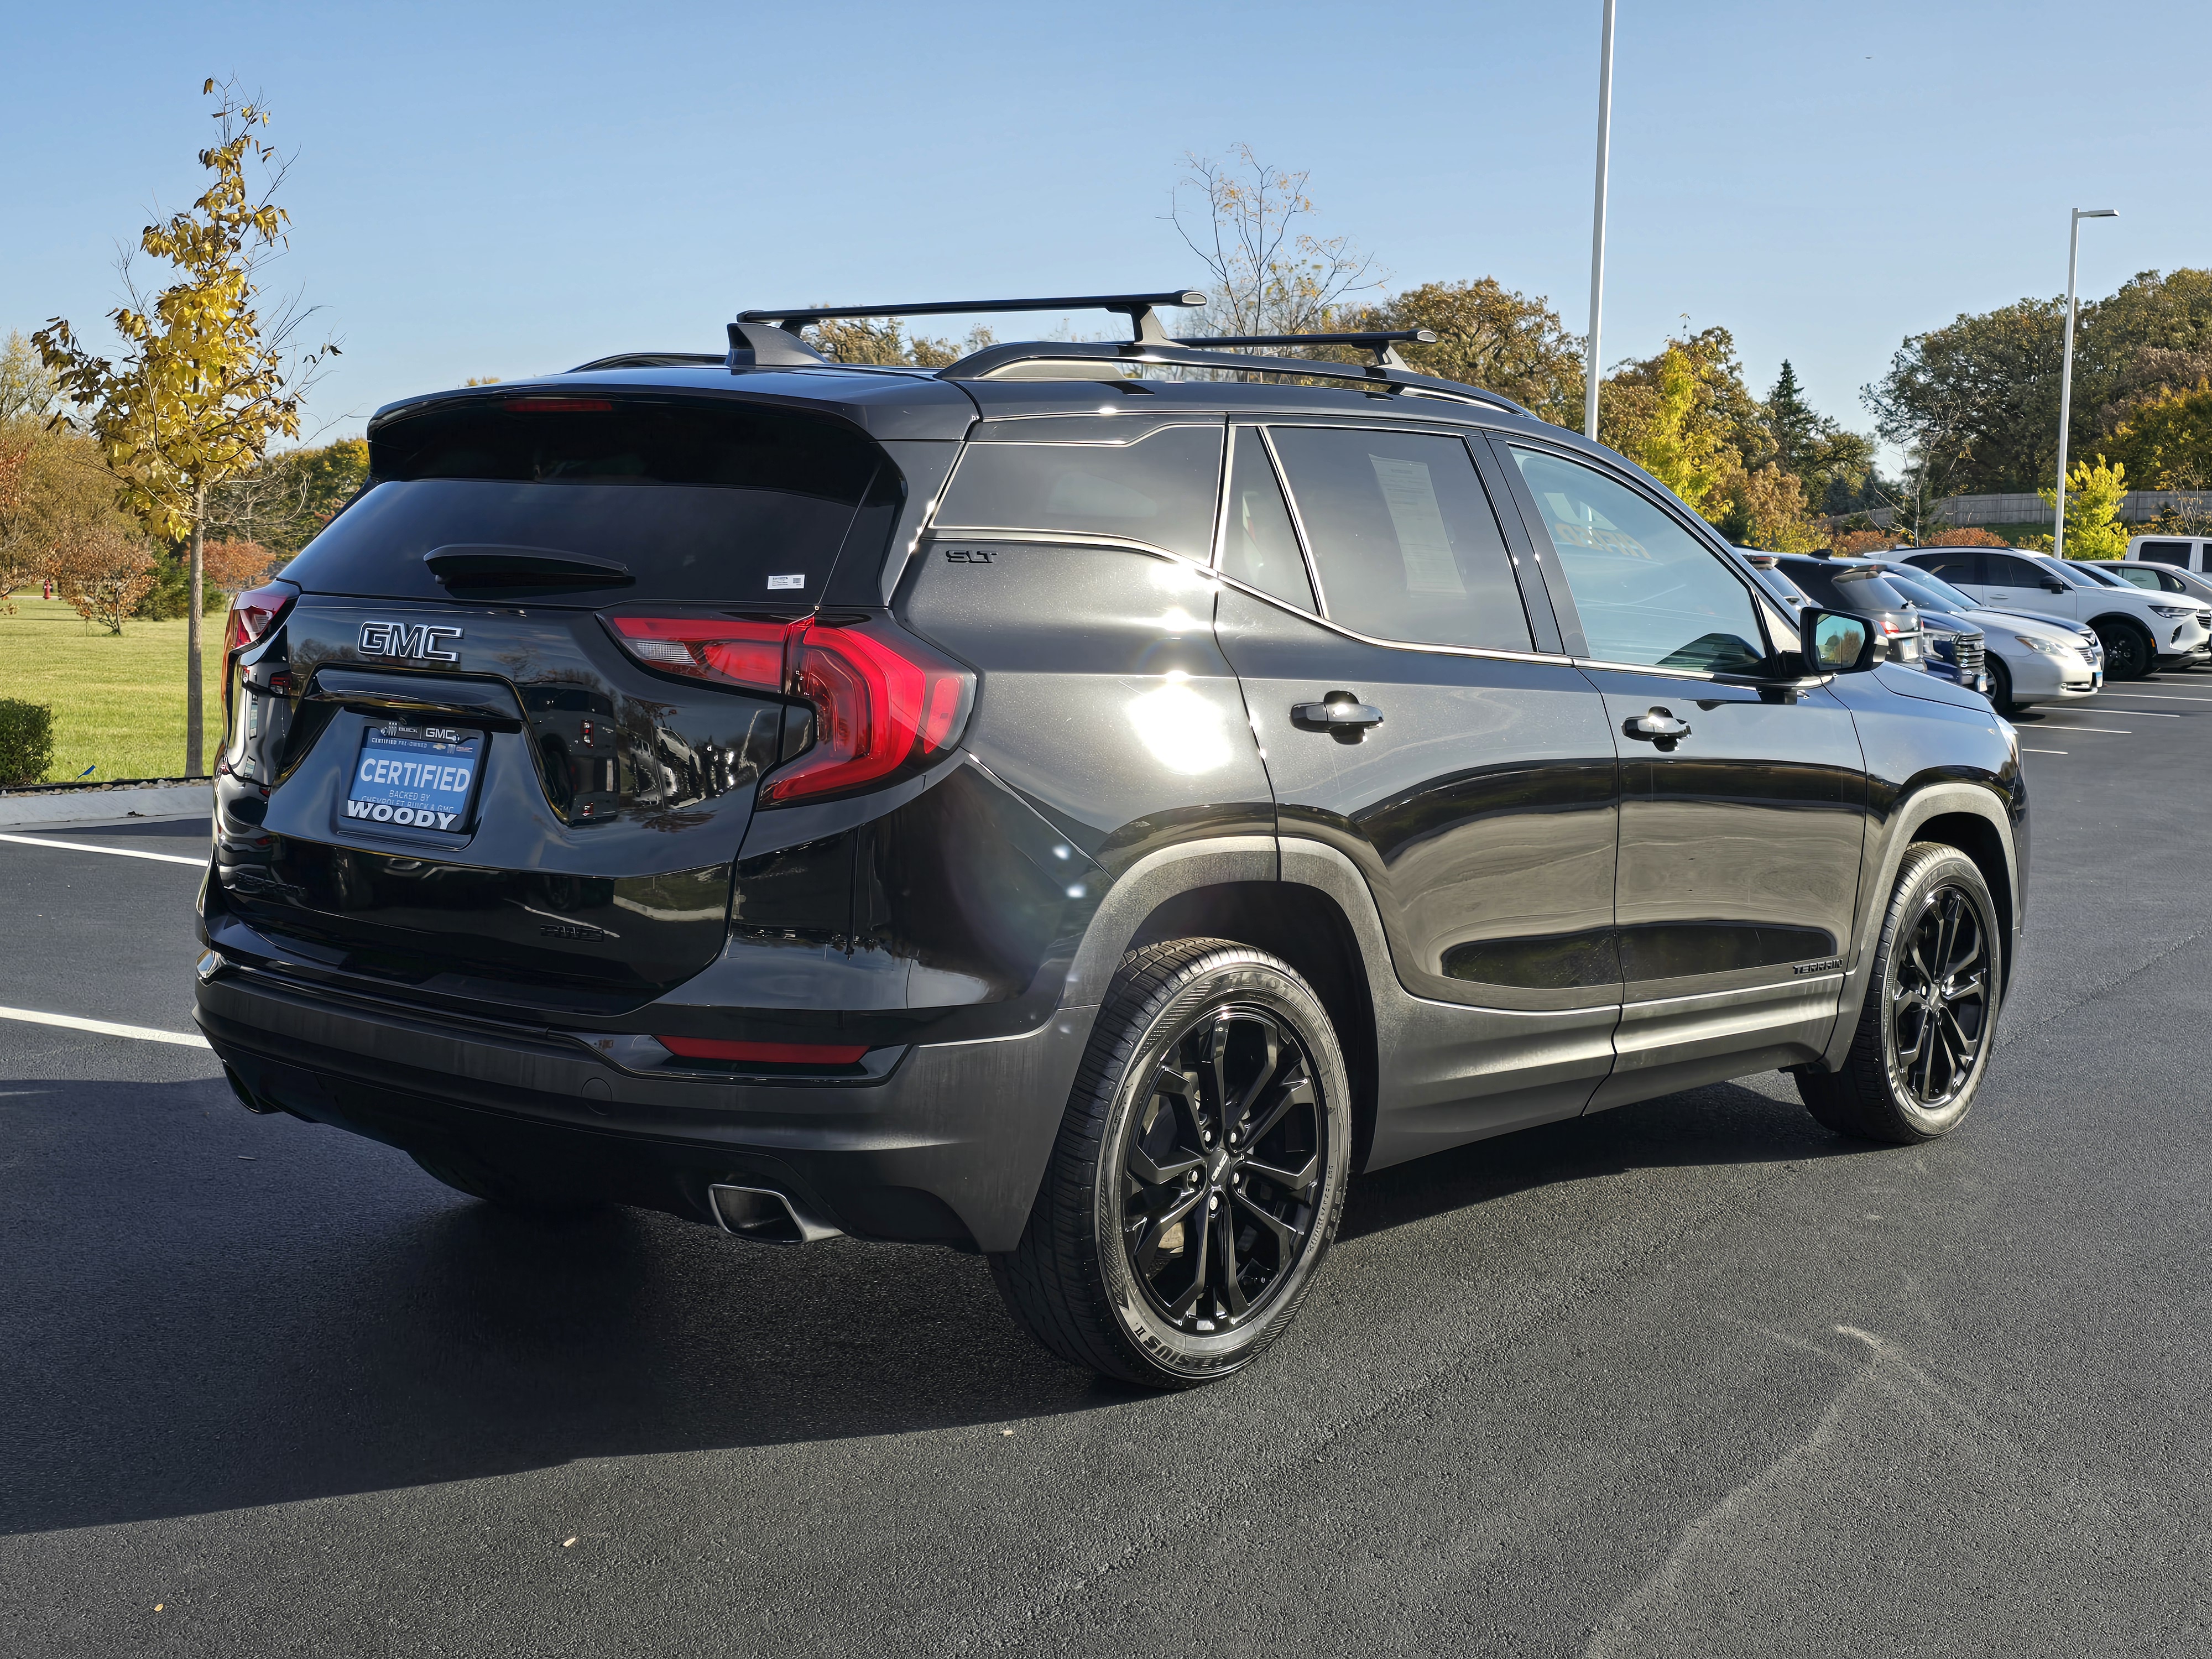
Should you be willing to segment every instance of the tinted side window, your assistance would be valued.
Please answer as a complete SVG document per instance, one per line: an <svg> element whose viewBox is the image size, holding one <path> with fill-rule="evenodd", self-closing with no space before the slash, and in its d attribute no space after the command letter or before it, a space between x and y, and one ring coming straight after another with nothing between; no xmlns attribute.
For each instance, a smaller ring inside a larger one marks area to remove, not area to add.
<svg viewBox="0 0 2212 1659"><path fill-rule="evenodd" d="M1349 629L1386 640L1526 651L1532 647L1528 625L1498 521L1465 444L1458 438L1412 433L1278 427L1270 430L1315 562L1327 615Z"/></svg>
<svg viewBox="0 0 2212 1659"><path fill-rule="evenodd" d="M2142 544L2139 552L2139 559L2185 568L2189 566L2191 544L2186 541L2147 541Z"/></svg>
<svg viewBox="0 0 2212 1659"><path fill-rule="evenodd" d="M1984 580L1989 586L2014 588L2034 588L2056 579L2043 569L2021 558L2000 553L1984 555L1986 574Z"/></svg>
<svg viewBox="0 0 2212 1659"><path fill-rule="evenodd" d="M1164 427L1128 444L1048 444L972 441L967 446L934 520L939 528L1048 531L1128 538L1210 563L1223 435L1220 426Z"/></svg>
<svg viewBox="0 0 2212 1659"><path fill-rule="evenodd" d="M1516 448L1511 452L1540 509L1574 598L1592 658L1615 662L1719 672L1747 672L1764 662L1766 653L1750 594L1714 553L1650 500L1593 469L1551 453Z"/></svg>
<svg viewBox="0 0 2212 1659"><path fill-rule="evenodd" d="M1280 487L1261 434L1257 428L1238 428L1234 436L1222 562L1223 572L1308 611L1316 609L1311 584Z"/></svg>
<svg viewBox="0 0 2212 1659"><path fill-rule="evenodd" d="M1908 562L1955 584L1981 585L1985 580L1982 573L1982 558L1978 552L1969 550L1958 550L1915 556Z"/></svg>

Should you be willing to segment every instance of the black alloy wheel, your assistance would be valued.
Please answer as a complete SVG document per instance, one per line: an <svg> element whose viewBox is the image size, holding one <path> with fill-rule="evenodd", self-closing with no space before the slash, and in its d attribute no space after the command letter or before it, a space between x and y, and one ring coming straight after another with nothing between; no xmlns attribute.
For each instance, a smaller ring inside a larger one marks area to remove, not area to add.
<svg viewBox="0 0 2212 1659"><path fill-rule="evenodd" d="M1900 864L1847 1050L1834 1071L1793 1067L1802 1099L1817 1120L1841 1134L1894 1144L1920 1143L1946 1134L1965 1118L1989 1069L2002 990L2002 924L1985 878L1972 857L1949 845L1922 842L1910 847Z"/></svg>
<svg viewBox="0 0 2212 1659"><path fill-rule="evenodd" d="M992 1256L993 1271L1009 1309L1042 1345L1070 1362L1142 1387L1185 1388L1226 1376L1248 1364L1290 1324L1329 1247L1341 1212L1352 1143L1350 1086L1336 1028L1316 993L1287 962L1250 946L1215 938L1146 945L1126 956L1100 1007L1030 1218L1015 1249Z"/></svg>
<svg viewBox="0 0 2212 1659"><path fill-rule="evenodd" d="M1994 959L1986 928L1972 897L1954 881L1924 890L1890 957L1884 994L1893 1085L1908 1095L1922 1111L1936 1115L1949 1106L1972 1076L1987 1030Z"/></svg>
<svg viewBox="0 0 2212 1659"><path fill-rule="evenodd" d="M1131 1126L1123 1169L1121 1238L1132 1272L1159 1315L1188 1334L1227 1331L1261 1314L1287 1283L1312 1241L1328 1134L1310 1059L1295 1030L1263 1006L1235 1004L1205 1010L1170 1042Z"/></svg>
<svg viewBox="0 0 2212 1659"><path fill-rule="evenodd" d="M2096 629L2106 653L2106 675L2107 681L2130 681L2144 678L2150 672L2155 661L2150 642L2138 629L2124 624L2111 624Z"/></svg>

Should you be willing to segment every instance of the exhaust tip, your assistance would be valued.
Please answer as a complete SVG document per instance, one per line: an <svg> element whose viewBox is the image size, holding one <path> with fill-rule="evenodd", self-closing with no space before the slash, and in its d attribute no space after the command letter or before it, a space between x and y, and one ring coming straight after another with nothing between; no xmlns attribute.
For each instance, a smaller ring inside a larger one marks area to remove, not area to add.
<svg viewBox="0 0 2212 1659"><path fill-rule="evenodd" d="M841 1231L805 1213L783 1193L771 1189L719 1183L708 1187L708 1199L719 1224L731 1235L754 1242L776 1245L799 1245L840 1236Z"/></svg>

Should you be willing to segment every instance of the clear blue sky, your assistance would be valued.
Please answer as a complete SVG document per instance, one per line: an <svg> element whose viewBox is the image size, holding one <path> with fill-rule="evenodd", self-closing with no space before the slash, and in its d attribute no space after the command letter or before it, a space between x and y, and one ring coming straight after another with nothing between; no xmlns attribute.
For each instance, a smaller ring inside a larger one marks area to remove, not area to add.
<svg viewBox="0 0 2212 1659"><path fill-rule="evenodd" d="M277 282L303 289L345 355L313 396L312 424L330 436L355 431L380 403L477 374L525 375L623 348L720 349L723 322L743 306L1179 286L1202 275L1162 217L1185 154L1247 141L1279 164L1308 169L1322 231L1347 233L1376 253L1398 285L1485 275L1550 299L1578 331L1586 319L1599 2L1057 6L813 0L811 4L226 6L25 6L10 13L7 152L16 158L0 257L0 330L64 313L97 339L117 290L112 259L155 207L181 207L199 188L204 76L235 75L273 105L275 141L297 157L286 191L294 241ZM2212 9L2200 3L1737 3L1621 0L1605 355L1648 355L1680 318L1732 328L1757 388L1790 356L1820 408L1864 429L1858 395L1906 335L2021 296L2063 291L2068 208L2114 205L2124 216L2084 228L2083 294L2106 294L2137 270L2212 264L2205 158L2212 153Z"/></svg>

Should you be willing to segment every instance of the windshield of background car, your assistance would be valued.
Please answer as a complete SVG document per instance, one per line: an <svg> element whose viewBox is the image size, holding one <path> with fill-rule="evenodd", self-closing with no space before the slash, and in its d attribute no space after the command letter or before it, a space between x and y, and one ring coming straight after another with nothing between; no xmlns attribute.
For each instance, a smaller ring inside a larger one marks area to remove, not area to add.
<svg viewBox="0 0 2212 1659"><path fill-rule="evenodd" d="M529 395L445 404L381 426L371 438L371 485L319 533L284 573L309 591L390 597L447 598L422 556L443 546L570 552L624 565L632 580L603 596L697 602L762 601L811 605L846 545L878 558L891 531L902 485L889 460L864 434L831 421L724 402L613 399Z"/></svg>
<svg viewBox="0 0 2212 1659"><path fill-rule="evenodd" d="M2038 568L2052 571L2063 580L2075 587L2095 590L2103 585L2081 574L2065 561L2055 557L2040 559L2035 562Z"/></svg>
<svg viewBox="0 0 2212 1659"><path fill-rule="evenodd" d="M1575 602L1590 656L1601 661L1715 672L1753 672L1766 660L1751 592L1713 551L1650 500L1592 468L1549 452L1514 447L1511 452L1545 523Z"/></svg>
<svg viewBox="0 0 2212 1659"><path fill-rule="evenodd" d="M1854 565L1826 564L1808 560L1786 566L1791 578L1821 607L1861 614L1885 611L1901 612L1908 609L1909 599L1893 584L1893 579L1878 568Z"/></svg>

